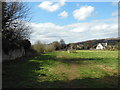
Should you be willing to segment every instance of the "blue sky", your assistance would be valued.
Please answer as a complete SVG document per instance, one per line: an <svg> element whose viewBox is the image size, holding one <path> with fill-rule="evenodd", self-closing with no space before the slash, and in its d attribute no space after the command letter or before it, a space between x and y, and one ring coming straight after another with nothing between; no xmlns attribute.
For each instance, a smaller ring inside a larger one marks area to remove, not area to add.
<svg viewBox="0 0 120 90"><path fill-rule="evenodd" d="M118 7L111 2L66 2L63 0L58 0L61 2L49 2L51 1L45 2L47 1L41 2L29 2L28 4L31 8L31 14L32 18L30 22L32 28L31 41L33 43L38 40L43 41L41 42L49 43L55 41L60 41L58 40L63 39L67 42L65 43L77 42L94 39L117 37L117 15Z"/></svg>
<svg viewBox="0 0 120 90"><path fill-rule="evenodd" d="M65 6L61 7L58 11L56 11L53 13L50 12L45 10L40 9L38 6L40 3L41 2L30 2L29 5L33 7L31 9L32 17L33 17L31 21L31 22L40 23L50 22L61 25L65 25L74 23L79 22L92 21L90 20L97 19L104 19L111 18L112 16L112 14L110 14L117 10L118 7L117 6L113 6L112 3L113 2L66 2ZM92 6L96 8L95 9L94 14L96 14L96 16L90 17L83 21L79 21L74 19L72 15L72 13L75 9L79 9L81 5L82 6L86 6L84 5L88 6ZM68 19L62 19L57 15L61 12L64 11L64 10L68 12L69 13L69 17L66 18ZM77 5L78 3L78 7Z"/></svg>

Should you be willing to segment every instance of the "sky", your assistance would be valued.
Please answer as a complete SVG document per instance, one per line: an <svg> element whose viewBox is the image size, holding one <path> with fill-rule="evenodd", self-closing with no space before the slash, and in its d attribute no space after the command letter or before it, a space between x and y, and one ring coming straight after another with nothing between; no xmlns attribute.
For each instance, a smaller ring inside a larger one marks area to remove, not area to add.
<svg viewBox="0 0 120 90"><path fill-rule="evenodd" d="M65 39L63 40L67 43L72 43L84 41L88 40L97 39L109 38L118 37L118 5L112 2L65 2L65 0L58 0L58 2L52 2L48 0L49 1L37 2L27 2L28 4L31 8L30 12L31 12L30 16L32 17L29 23L32 32L30 36L30 40L33 45L38 40L44 43L50 43L54 41L60 41L60 39Z"/></svg>

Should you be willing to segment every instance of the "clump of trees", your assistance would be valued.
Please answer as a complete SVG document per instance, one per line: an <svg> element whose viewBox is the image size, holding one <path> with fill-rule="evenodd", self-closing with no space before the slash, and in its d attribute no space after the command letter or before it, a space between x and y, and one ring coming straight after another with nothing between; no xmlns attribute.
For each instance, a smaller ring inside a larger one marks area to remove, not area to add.
<svg viewBox="0 0 120 90"><path fill-rule="evenodd" d="M26 25L26 22L22 21L26 19L29 11L29 9L26 5L25 3L19 2L2 2L2 50L6 53L8 53L10 50L19 49L22 47L24 47L25 50L28 50L31 46L31 44L29 40L30 30L29 26Z"/></svg>
<svg viewBox="0 0 120 90"><path fill-rule="evenodd" d="M60 41L61 48L62 50L66 50L66 45L64 40L62 38Z"/></svg>
<svg viewBox="0 0 120 90"><path fill-rule="evenodd" d="M120 50L120 42L116 42L115 45L108 45L106 49L104 50L109 50L113 51L116 50Z"/></svg>
<svg viewBox="0 0 120 90"><path fill-rule="evenodd" d="M32 46L33 49L39 53L43 53L55 51L60 50L65 50L66 46L65 42L62 38L60 41L61 42L55 41L49 44L45 44L39 41L38 41L33 45Z"/></svg>
<svg viewBox="0 0 120 90"><path fill-rule="evenodd" d="M59 41L55 41L49 44L50 45L54 47L54 50L65 50L66 49L66 45L64 40L62 39L58 42Z"/></svg>

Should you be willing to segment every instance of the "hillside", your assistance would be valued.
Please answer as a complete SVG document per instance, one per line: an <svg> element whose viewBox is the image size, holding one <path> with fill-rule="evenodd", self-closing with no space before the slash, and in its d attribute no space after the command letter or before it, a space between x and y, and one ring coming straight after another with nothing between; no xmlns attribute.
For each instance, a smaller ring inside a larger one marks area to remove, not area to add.
<svg viewBox="0 0 120 90"><path fill-rule="evenodd" d="M95 48L98 43L106 43L106 41L108 45L116 45L119 41L120 43L120 38L108 38L104 39L97 39L85 41L73 43L71 43L67 44L68 48L71 44L74 45L84 46L86 49L91 48Z"/></svg>

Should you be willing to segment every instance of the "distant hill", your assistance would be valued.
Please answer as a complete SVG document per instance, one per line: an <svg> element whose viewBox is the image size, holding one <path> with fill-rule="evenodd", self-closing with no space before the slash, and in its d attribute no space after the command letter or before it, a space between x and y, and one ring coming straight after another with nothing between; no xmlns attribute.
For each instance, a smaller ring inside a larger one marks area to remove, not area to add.
<svg viewBox="0 0 120 90"><path fill-rule="evenodd" d="M95 48L96 47L98 43L106 43L106 41L108 45L116 45L119 41L120 43L120 38L107 38L105 39L97 39L84 41L81 42L71 43L67 44L68 48L71 44L74 45L84 46L86 49L92 48Z"/></svg>
<svg viewBox="0 0 120 90"><path fill-rule="evenodd" d="M115 43L120 41L120 38L108 38L106 39L98 39L85 41L81 42L77 42L76 44L82 44L90 42L93 43L105 43L106 42L111 45L112 43L112 45L117 44Z"/></svg>

